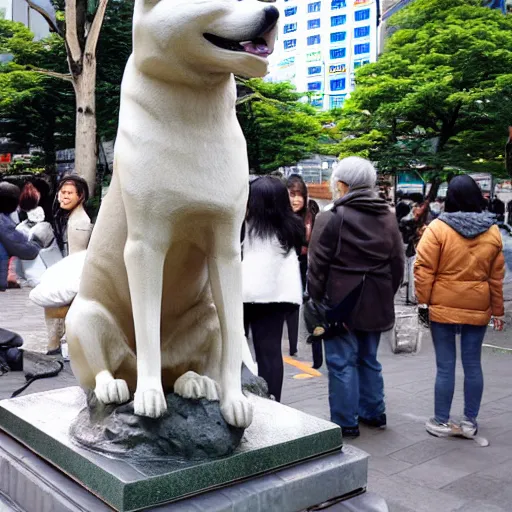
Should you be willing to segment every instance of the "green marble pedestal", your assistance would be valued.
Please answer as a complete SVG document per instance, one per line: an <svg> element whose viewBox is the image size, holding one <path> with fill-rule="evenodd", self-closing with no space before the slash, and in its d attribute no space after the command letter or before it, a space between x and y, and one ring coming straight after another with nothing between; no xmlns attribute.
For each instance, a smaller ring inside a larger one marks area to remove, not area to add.
<svg viewBox="0 0 512 512"><path fill-rule="evenodd" d="M116 510L124 512L139 510L202 493L304 461L327 454L339 452L342 443L340 429L335 425L274 402L251 395L255 413L253 423L246 431L240 446L233 455L222 459L194 462L173 459L130 462L108 458L75 445L68 435L69 426L78 413L85 405L85 395L78 386L0 401L0 428L66 474Z"/></svg>

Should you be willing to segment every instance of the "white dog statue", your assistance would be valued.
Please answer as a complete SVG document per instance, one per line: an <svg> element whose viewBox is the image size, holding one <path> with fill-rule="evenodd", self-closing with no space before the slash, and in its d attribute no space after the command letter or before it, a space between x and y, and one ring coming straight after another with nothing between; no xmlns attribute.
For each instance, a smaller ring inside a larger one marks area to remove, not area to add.
<svg viewBox="0 0 512 512"><path fill-rule="evenodd" d="M74 374L82 386L93 390L101 403L124 403L134 394L135 414L159 418L166 410L165 393L172 391L186 398L218 399L224 419L232 426L247 427L252 421L252 407L241 391L242 353L247 349L243 327L240 234L248 196L248 164L245 140L235 114L236 89L233 73L252 78L267 74L267 57L273 50L278 14L276 7L253 0L136 0L133 27L133 53L127 64L121 88L121 103L112 186L103 201L89 246L79 292L66 317L66 331Z"/></svg>

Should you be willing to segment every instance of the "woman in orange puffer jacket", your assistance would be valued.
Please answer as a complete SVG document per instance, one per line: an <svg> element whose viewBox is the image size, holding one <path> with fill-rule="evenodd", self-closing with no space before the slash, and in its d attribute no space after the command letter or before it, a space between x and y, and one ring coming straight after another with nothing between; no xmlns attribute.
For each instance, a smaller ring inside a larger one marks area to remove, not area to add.
<svg viewBox="0 0 512 512"><path fill-rule="evenodd" d="M418 246L415 267L415 283L418 302L429 306L432 337L436 353L437 373L435 387L435 417L427 421L426 428L430 434L440 437L460 434L470 438L475 436L478 430L476 419L479 411L483 390L483 377L481 365L481 349L487 326L493 317L496 330L502 330L504 310L503 296L504 262L501 234L495 223L495 216L482 210L483 200L481 190L470 176L457 176L450 182L446 199L445 213L428 226ZM461 334L461 357L465 374L464 387L465 408L463 420L458 425L450 421L450 411L455 386L456 334Z"/></svg>

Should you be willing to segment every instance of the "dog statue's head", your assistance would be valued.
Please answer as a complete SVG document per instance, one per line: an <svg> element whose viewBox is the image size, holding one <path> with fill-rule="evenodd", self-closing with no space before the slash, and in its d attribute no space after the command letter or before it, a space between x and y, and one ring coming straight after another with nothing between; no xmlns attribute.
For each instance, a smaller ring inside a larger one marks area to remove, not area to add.
<svg viewBox="0 0 512 512"><path fill-rule="evenodd" d="M267 74L268 64L267 58L273 51L279 12L273 5L252 0L137 0L134 16L134 51L135 65L142 71L163 80L185 82L191 82L199 78L202 82L219 75L232 73L247 77L259 77Z"/></svg>

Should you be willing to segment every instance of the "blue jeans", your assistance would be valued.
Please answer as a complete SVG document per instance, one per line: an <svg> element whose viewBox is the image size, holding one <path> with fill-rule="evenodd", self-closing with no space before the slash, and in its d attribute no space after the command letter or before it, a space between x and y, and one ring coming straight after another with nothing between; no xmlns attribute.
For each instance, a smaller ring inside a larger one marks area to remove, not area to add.
<svg viewBox="0 0 512 512"><path fill-rule="evenodd" d="M342 427L357 427L359 418L374 419L385 412L384 395L384 388L381 365L377 360L377 354L381 333L356 331L351 333L346 332L325 340L324 344L329 383L329 398L331 417L331 421Z"/></svg>
<svg viewBox="0 0 512 512"><path fill-rule="evenodd" d="M456 335L461 334L461 356L464 372L464 415L469 419L475 422L479 412L483 391L483 376L481 364L481 357L482 345L486 332L487 326L460 325L431 322L431 331L436 355L437 373L435 385L435 420L445 424L449 419L455 384L456 350Z"/></svg>

